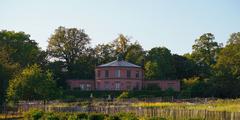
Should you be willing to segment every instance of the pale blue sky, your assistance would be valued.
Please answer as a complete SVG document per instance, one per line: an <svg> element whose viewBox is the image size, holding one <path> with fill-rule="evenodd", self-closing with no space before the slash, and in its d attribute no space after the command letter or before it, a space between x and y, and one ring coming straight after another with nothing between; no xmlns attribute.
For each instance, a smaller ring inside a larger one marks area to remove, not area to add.
<svg viewBox="0 0 240 120"><path fill-rule="evenodd" d="M50 36L58 26L83 28L86 32L91 37L93 46L99 43L108 43L117 37L121 33L128 36L131 36L133 41L138 40L142 44L143 48L147 50L153 47L160 46L164 46L170 49L174 53L182 54L190 52L195 39L204 33L209 32L214 34L217 42L225 43L231 33L240 31L240 0L160 0L80 0L4 0L0 0L0 29L23 31L31 35L31 39L36 40L43 49L46 49L47 41Z"/></svg>

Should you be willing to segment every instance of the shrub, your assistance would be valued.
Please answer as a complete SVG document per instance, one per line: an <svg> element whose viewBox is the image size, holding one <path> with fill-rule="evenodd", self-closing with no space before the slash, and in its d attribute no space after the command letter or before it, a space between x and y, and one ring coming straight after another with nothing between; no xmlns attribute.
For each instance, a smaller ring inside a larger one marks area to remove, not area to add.
<svg viewBox="0 0 240 120"><path fill-rule="evenodd" d="M76 114L73 114L69 115L67 120L80 120L82 119L77 119L77 115Z"/></svg>
<svg viewBox="0 0 240 120"><path fill-rule="evenodd" d="M105 116L104 114L95 113L91 113L93 114L90 114L88 119L91 120L104 120Z"/></svg>
<svg viewBox="0 0 240 120"><path fill-rule="evenodd" d="M114 116L109 116L107 120L121 120L121 118L117 115L112 115Z"/></svg>
<svg viewBox="0 0 240 120"><path fill-rule="evenodd" d="M135 114L131 113L119 113L118 115L120 118L120 120L138 120L137 116Z"/></svg>
<svg viewBox="0 0 240 120"><path fill-rule="evenodd" d="M148 120L168 120L166 118L158 117L154 117L147 119Z"/></svg>
<svg viewBox="0 0 240 120"><path fill-rule="evenodd" d="M30 109L29 111L24 113L24 119L31 120L37 120L41 118L44 114L45 113L41 110L35 109Z"/></svg>
<svg viewBox="0 0 240 120"><path fill-rule="evenodd" d="M124 92L120 94L117 98L117 99L121 99L128 98L129 97L129 93L128 92Z"/></svg>
<svg viewBox="0 0 240 120"><path fill-rule="evenodd" d="M49 113L45 115L45 119L48 120L60 120L59 117L59 115L53 113Z"/></svg>
<svg viewBox="0 0 240 120"><path fill-rule="evenodd" d="M60 112L62 113L54 113L56 117L60 120L67 120L71 114L67 113L63 112L65 113Z"/></svg>
<svg viewBox="0 0 240 120"><path fill-rule="evenodd" d="M77 116L77 120L87 120L88 119L88 115L85 113L79 113L75 116Z"/></svg>
<svg viewBox="0 0 240 120"><path fill-rule="evenodd" d="M167 96L175 96L176 95L176 91L173 90L175 89L169 88L164 91L166 97Z"/></svg>

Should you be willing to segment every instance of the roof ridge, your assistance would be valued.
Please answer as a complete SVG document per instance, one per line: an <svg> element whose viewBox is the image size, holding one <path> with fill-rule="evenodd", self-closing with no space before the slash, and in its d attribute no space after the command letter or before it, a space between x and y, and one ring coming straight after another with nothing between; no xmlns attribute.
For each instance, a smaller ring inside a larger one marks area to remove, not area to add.
<svg viewBox="0 0 240 120"><path fill-rule="evenodd" d="M134 64L124 60L118 61L119 60L114 60L114 61L99 65L98 67L105 67L109 66L110 67L115 67L113 66L118 67L142 67L138 65L136 65Z"/></svg>

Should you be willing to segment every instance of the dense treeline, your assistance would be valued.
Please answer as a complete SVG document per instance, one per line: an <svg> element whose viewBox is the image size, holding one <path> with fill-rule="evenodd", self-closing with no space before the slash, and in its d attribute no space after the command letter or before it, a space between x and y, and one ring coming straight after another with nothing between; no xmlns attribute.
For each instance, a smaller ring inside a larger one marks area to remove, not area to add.
<svg viewBox="0 0 240 120"><path fill-rule="evenodd" d="M90 79L94 78L94 70L95 66L104 63L109 62L116 59L116 55L120 53L122 54L124 59L135 64L142 65L145 70L145 77L149 80L176 79L180 79L182 83L182 89L179 95L183 97L209 97L213 96L218 97L239 97L240 83L240 32L231 34L230 37L225 46L215 41L215 36L211 33L205 33L195 40L195 43L192 47L192 53L187 53L183 55L172 54L170 50L165 47L155 47L149 50L144 50L140 44L137 41L133 42L128 37L121 34L116 39L109 43L99 44L93 47L91 45L91 38L83 29L59 27L55 31L49 38L47 50L42 50L38 45L35 40L30 39L30 35L23 32L8 31L4 30L0 31L0 80L1 104L6 100L18 100L49 99L54 98L52 93L61 94L61 90L67 89L65 81L67 79Z"/></svg>

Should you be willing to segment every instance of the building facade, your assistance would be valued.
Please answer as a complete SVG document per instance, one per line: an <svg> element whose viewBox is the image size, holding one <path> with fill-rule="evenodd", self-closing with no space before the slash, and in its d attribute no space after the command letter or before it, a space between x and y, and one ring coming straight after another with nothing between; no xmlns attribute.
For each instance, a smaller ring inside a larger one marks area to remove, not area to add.
<svg viewBox="0 0 240 120"><path fill-rule="evenodd" d="M67 80L67 82L71 89L90 90L95 90L104 91L108 90L112 91L115 90L119 91L130 90L141 90L144 88L150 87L154 85L157 86L163 90L165 90L169 88L171 88L176 91L180 91L180 81L178 80L145 80L144 77L144 71L141 66L136 65L123 60L118 58L117 60L104 64L100 65L95 68L95 80Z"/></svg>

